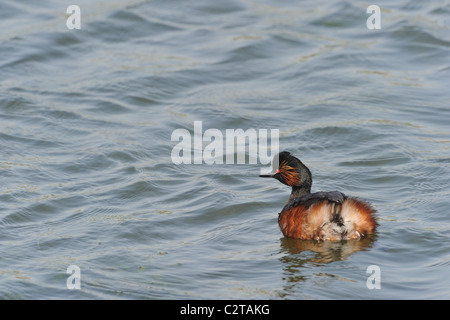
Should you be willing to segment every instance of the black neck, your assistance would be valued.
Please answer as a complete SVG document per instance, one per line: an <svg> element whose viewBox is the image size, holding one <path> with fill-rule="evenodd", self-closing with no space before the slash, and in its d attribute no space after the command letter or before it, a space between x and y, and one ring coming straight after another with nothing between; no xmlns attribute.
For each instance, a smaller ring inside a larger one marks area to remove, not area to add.
<svg viewBox="0 0 450 320"><path fill-rule="evenodd" d="M292 190L289 200L295 199L310 193L311 191L311 185L308 183L304 183L300 185L293 187Z"/></svg>
<svg viewBox="0 0 450 320"><path fill-rule="evenodd" d="M298 168L298 169L301 182L299 185L292 187L292 191L289 200L291 200L311 193L312 177L310 170L302 163L299 160L300 164Z"/></svg>

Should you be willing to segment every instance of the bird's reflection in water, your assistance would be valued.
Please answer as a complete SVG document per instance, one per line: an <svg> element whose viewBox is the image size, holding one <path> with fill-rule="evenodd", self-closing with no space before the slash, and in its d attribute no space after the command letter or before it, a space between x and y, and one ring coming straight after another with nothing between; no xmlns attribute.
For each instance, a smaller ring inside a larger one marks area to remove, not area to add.
<svg viewBox="0 0 450 320"><path fill-rule="evenodd" d="M302 263L307 262L319 263L321 264L344 260L353 253L367 249L371 247L375 237L366 237L366 238L359 240L329 241L303 240L287 238L281 238L281 250L289 254L284 257L289 260L293 259L296 260L307 260ZM298 254L305 251L309 251L315 254L312 258L310 255L304 256L299 256Z"/></svg>
<svg viewBox="0 0 450 320"><path fill-rule="evenodd" d="M298 240L300 239L282 238L280 240L281 252L286 253L279 259L283 264L283 268L288 282L298 282L306 280L305 276L302 272L302 268L306 266L328 264L333 262L346 260L349 256L359 251L365 251L372 247L375 240L375 235L358 240L332 241Z"/></svg>

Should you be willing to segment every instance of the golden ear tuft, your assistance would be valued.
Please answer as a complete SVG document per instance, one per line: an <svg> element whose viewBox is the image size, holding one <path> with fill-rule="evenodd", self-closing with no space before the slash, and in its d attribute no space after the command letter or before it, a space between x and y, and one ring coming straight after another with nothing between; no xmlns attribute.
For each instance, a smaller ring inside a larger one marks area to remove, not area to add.
<svg viewBox="0 0 450 320"><path fill-rule="evenodd" d="M277 172L279 172L281 179L288 185L292 187L293 187L299 184L300 180L299 179L299 174L297 170L293 167L289 165L288 164L286 160L281 163Z"/></svg>

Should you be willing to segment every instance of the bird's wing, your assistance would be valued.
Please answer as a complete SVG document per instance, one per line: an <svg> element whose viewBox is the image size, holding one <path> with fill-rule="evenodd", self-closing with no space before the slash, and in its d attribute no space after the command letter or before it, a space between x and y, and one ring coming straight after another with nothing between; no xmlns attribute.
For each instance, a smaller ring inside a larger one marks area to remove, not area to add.
<svg viewBox="0 0 450 320"><path fill-rule="evenodd" d="M341 204L345 201L346 197L342 192L336 191L325 192L321 192L311 193L289 201L283 209L283 211L301 205L307 207L315 203L325 201L325 200L336 203Z"/></svg>

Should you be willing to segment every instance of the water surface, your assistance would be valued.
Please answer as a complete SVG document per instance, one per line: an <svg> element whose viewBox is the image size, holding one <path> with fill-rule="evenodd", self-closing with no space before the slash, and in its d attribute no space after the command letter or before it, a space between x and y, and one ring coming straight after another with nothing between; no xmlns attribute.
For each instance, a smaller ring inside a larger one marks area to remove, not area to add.
<svg viewBox="0 0 450 320"><path fill-rule="evenodd" d="M69 30L66 25L68 1L44 0L38 4L7 0L0 4L0 209L0 299L450 299L449 283L450 127L449 91L450 61L450 1L378 1L381 11L381 30L369 30L366 26L368 2L361 1L228 1L77 1L81 9L81 30ZM362 241L337 243L301 241L283 238L277 224L277 215L290 194L288 188L274 180L257 178L262 164L173 164L171 132L182 127L194 135L194 121L202 121L203 131L212 128L224 133L229 129L280 129L280 148L298 156L313 172L313 190L337 190L369 200L377 210L380 226L376 236ZM68 290L66 269L73 264L81 269L81 289ZM381 288L369 290L367 284L369 265L381 268Z"/></svg>

